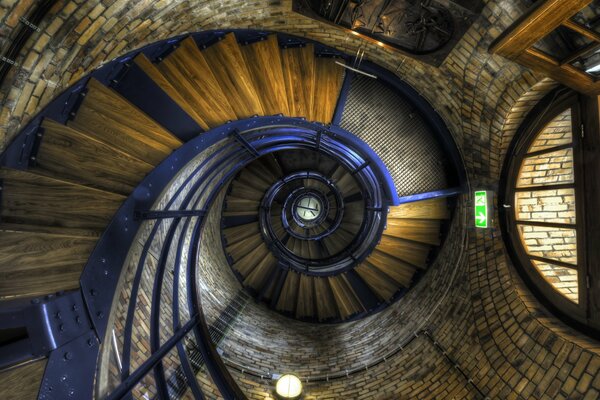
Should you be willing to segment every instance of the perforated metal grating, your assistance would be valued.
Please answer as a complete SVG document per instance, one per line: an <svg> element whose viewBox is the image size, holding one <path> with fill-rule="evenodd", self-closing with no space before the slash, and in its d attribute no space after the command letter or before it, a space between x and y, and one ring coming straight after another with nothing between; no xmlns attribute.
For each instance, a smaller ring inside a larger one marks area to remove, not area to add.
<svg viewBox="0 0 600 400"><path fill-rule="evenodd" d="M353 133L367 143L379 156L386 165L393 179L399 196L403 196L448 188L446 173L449 164L440 145L428 128L424 120L407 101L380 81L360 75L354 75L341 121L341 127Z"/></svg>

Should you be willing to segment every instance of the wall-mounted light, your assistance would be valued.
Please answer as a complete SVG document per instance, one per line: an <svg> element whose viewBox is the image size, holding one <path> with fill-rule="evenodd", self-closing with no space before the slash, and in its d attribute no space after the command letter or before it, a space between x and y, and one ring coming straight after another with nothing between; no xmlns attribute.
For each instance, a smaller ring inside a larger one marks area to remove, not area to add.
<svg viewBox="0 0 600 400"><path fill-rule="evenodd" d="M300 379L296 376L292 374L284 374L277 380L276 387L276 392L279 397L286 399L293 399L299 397L302 391L302 385Z"/></svg>

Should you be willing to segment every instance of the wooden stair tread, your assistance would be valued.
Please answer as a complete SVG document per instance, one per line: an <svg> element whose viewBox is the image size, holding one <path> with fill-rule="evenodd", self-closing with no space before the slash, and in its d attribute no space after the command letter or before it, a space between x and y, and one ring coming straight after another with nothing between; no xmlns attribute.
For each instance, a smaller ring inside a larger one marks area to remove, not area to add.
<svg viewBox="0 0 600 400"><path fill-rule="evenodd" d="M317 308L317 316L319 321L335 318L337 314L336 304L327 278L321 277L314 277L315 301Z"/></svg>
<svg viewBox="0 0 600 400"><path fill-rule="evenodd" d="M132 61L155 83L183 110L204 130L208 130L209 126L200 115L197 113L195 108L190 105L177 90L163 75L158 69L143 53L139 53Z"/></svg>
<svg viewBox="0 0 600 400"><path fill-rule="evenodd" d="M49 119L44 119L41 125L43 129L43 138L36 159L36 165L31 170L50 177L72 181L83 185L97 188L124 195L129 195L147 173L153 169L152 165L129 155L105 143L88 136L76 130Z"/></svg>
<svg viewBox="0 0 600 400"><path fill-rule="evenodd" d="M298 294L296 312L296 318L309 317L315 317L314 312L315 308L314 301L314 278L308 275L300 274L300 281L298 290Z"/></svg>
<svg viewBox="0 0 600 400"><path fill-rule="evenodd" d="M440 220L413 219L387 219L387 226L383 233L384 235L391 236L398 238L406 239L438 246L440 242L439 234L440 230Z"/></svg>
<svg viewBox="0 0 600 400"><path fill-rule="evenodd" d="M114 91L106 87L92 77L86 85L89 89L74 118L68 125L102 142L120 149L126 153L155 165L161 161L175 149L181 145L181 141L172 135L156 122L147 116L140 110Z"/></svg>
<svg viewBox="0 0 600 400"><path fill-rule="evenodd" d="M259 291L266 285L269 277L271 276L274 269L276 267L277 261L270 251L264 257L246 278L243 283L248 286L252 287L254 290Z"/></svg>
<svg viewBox="0 0 600 400"><path fill-rule="evenodd" d="M185 111L202 129L206 130L210 129L208 125L198 113L197 111L180 93L162 74L159 70L143 53L139 53L133 60L142 70L147 75Z"/></svg>
<svg viewBox="0 0 600 400"><path fill-rule="evenodd" d="M5 400L37 399L42 382L45 369L48 362L48 358L43 358L26 364L17 368L13 368L0 371L0 392Z"/></svg>
<svg viewBox="0 0 600 400"><path fill-rule="evenodd" d="M245 278L249 276L249 275L262 260L270 253L267 247L264 242L263 242L253 248L246 254L240 257L232 266Z"/></svg>
<svg viewBox="0 0 600 400"><path fill-rule="evenodd" d="M413 276L417 268L407 263L406 263L376 249L371 254L366 260L366 262L377 268L403 287L407 288L409 287Z"/></svg>
<svg viewBox="0 0 600 400"><path fill-rule="evenodd" d="M257 213L260 206L260 202L255 200L251 200L241 199L230 196L228 196L226 200L226 211L228 212L247 211L251 211Z"/></svg>
<svg viewBox="0 0 600 400"><path fill-rule="evenodd" d="M328 57L316 57L315 62L315 87L318 88L314 93L314 100L312 114L312 119L316 121L328 124L332 121L335 111L343 81L343 67L335 63L335 59Z"/></svg>
<svg viewBox="0 0 600 400"><path fill-rule="evenodd" d="M271 33L266 40L257 42L241 47L242 53L244 57L255 88L260 97L262 108L265 115L274 115L278 114L289 115L289 109L287 99L286 88L283 73L281 55L278 43L277 35Z"/></svg>
<svg viewBox="0 0 600 400"><path fill-rule="evenodd" d="M83 238L49 234L36 232L0 231L0 241L3 245L0 249L0 298L4 298L16 296L36 296L79 287L79 277L88 259L96 244L97 239L93 237Z"/></svg>
<svg viewBox="0 0 600 400"><path fill-rule="evenodd" d="M379 270L368 263L362 263L354 269L357 273L377 296L381 301L387 301L391 299L394 294L398 291L399 287L386 275Z"/></svg>
<svg viewBox="0 0 600 400"><path fill-rule="evenodd" d="M260 233L258 223L251 223L223 229L223 231L227 244L231 245L245 239L249 237Z"/></svg>
<svg viewBox="0 0 600 400"><path fill-rule="evenodd" d="M55 226L59 227L89 229L104 229L122 202L126 199L124 196L27 172L2 168L0 172L0 177L3 181L3 187L1 216L3 222L32 225Z"/></svg>
<svg viewBox="0 0 600 400"><path fill-rule="evenodd" d="M179 42L179 47L158 64L157 68L168 81L197 112L210 128L220 126L229 120L233 120L237 118L235 113L206 60L191 36Z"/></svg>
<svg viewBox="0 0 600 400"><path fill-rule="evenodd" d="M288 100L289 115L293 117L305 117L310 120L313 120L312 116L315 78L315 66L314 47L311 43L304 47L281 49L283 72Z"/></svg>
<svg viewBox="0 0 600 400"><path fill-rule="evenodd" d="M287 274L278 300L276 306L276 310L292 313L296 312L295 311L296 304L300 275L295 272L290 270Z"/></svg>
<svg viewBox="0 0 600 400"><path fill-rule="evenodd" d="M427 260L430 250L430 246L420 243L406 240L389 236L382 235L380 242L376 247L376 249L387 254L420 268L425 268Z"/></svg>
<svg viewBox="0 0 600 400"><path fill-rule="evenodd" d="M254 200L260 200L264 197L264 192L258 191L252 188L246 186L237 181L233 181L232 188L229 194L234 197L243 198Z"/></svg>
<svg viewBox="0 0 600 400"><path fill-rule="evenodd" d="M435 199L429 199L416 202L407 203L396 206L391 206L388 215L388 219L410 218L415 219L450 219L450 214L447 205L447 198L437 198Z"/></svg>
<svg viewBox="0 0 600 400"><path fill-rule="evenodd" d="M235 263L239 260L245 255L247 255L250 251L254 250L259 246L264 243L260 234L255 235L247 238L231 245L226 248L227 252L231 255Z"/></svg>
<svg viewBox="0 0 600 400"><path fill-rule="evenodd" d="M248 118L254 115L264 115L260 98L262 94L258 92L255 87L240 47L233 32L229 32L221 40L202 51L204 57L211 69L223 92L227 94L229 103L232 107L238 119Z"/></svg>
<svg viewBox="0 0 600 400"><path fill-rule="evenodd" d="M362 311L366 311L356 295L346 277L343 275L331 276L327 277L331 287L335 301L342 319L345 319L352 315Z"/></svg>

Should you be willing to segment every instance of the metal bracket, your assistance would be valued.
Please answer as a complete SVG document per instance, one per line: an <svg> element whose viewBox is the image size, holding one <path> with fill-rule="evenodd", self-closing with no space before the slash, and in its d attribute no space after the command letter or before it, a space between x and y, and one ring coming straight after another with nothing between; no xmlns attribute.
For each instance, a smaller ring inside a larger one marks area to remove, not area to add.
<svg viewBox="0 0 600 400"><path fill-rule="evenodd" d="M92 327L83 298L82 293L78 290L67 294L49 295L43 298L36 298L27 303L21 300L4 303L0 309L0 320L3 326L18 328L25 328L27 335L17 346L9 344L1 348L0 365L8 365L12 360L32 358L46 355L50 352L74 340L89 331Z"/></svg>
<svg viewBox="0 0 600 400"><path fill-rule="evenodd" d="M113 69L110 73L108 77L108 83L110 87L114 87L118 86L119 82L123 79L128 72L131 66L131 64L129 60L121 63L116 64Z"/></svg>
<svg viewBox="0 0 600 400"><path fill-rule="evenodd" d="M44 128L42 128L40 123L34 132L32 132L33 135L31 148L30 150L28 159L26 163L29 167L35 167L37 164L37 155L39 151L44 132Z"/></svg>
<svg viewBox="0 0 600 400"><path fill-rule="evenodd" d="M67 116L67 120L71 120L74 118L86 95L88 90L86 86L87 82L81 86L83 87L74 90L68 98L64 105L62 112L62 115Z"/></svg>
<svg viewBox="0 0 600 400"><path fill-rule="evenodd" d="M206 215L206 210L201 209L199 210L148 210L144 211L136 210L134 213L134 219L139 220L160 219L177 218L192 217L196 216L198 217L202 217Z"/></svg>
<svg viewBox="0 0 600 400"><path fill-rule="evenodd" d="M241 135L238 129L233 129L235 130L232 130L231 134L237 142L254 157L258 157L259 155L258 151Z"/></svg>
<svg viewBox="0 0 600 400"><path fill-rule="evenodd" d="M361 171L365 168L369 166L371 164L367 161L366 161L353 171L352 170L351 175L354 175L360 172Z"/></svg>

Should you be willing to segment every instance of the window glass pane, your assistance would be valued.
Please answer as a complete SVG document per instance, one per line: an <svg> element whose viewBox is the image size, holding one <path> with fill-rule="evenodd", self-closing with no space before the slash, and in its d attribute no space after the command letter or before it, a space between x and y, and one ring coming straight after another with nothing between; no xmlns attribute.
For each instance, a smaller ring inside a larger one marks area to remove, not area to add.
<svg viewBox="0 0 600 400"><path fill-rule="evenodd" d="M517 187L524 187L546 185L572 183L574 182L573 155L573 150L571 148L534 156L524 158L517 180Z"/></svg>
<svg viewBox="0 0 600 400"><path fill-rule="evenodd" d="M578 303L578 277L577 270L533 260L534 265L547 282L551 284L557 291L573 302Z"/></svg>
<svg viewBox="0 0 600 400"><path fill-rule="evenodd" d="M518 225L519 231L523 245L527 253L531 255L559 261L575 265L577 264L577 248L576 233L575 229L570 229L547 227L524 225Z"/></svg>
<svg viewBox="0 0 600 400"><path fill-rule="evenodd" d="M571 109L568 109L557 116L542 129L529 148L528 153L539 151L571 143L572 141L572 132Z"/></svg>
<svg viewBox="0 0 600 400"><path fill-rule="evenodd" d="M515 192L515 205L516 219L522 221L534 221L556 223L575 224L576 220L575 205L575 193L574 189L557 189L550 190L519 192Z"/></svg>

